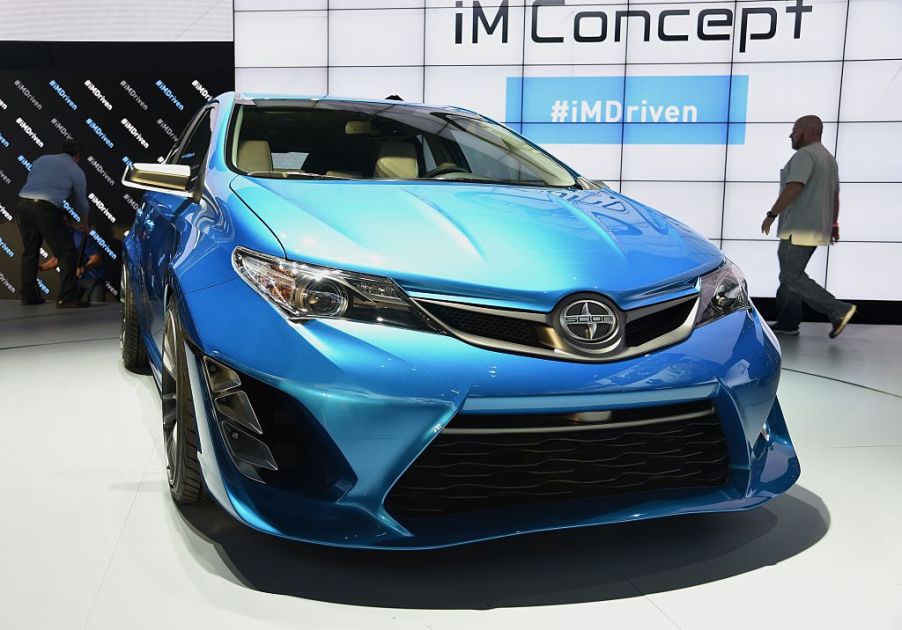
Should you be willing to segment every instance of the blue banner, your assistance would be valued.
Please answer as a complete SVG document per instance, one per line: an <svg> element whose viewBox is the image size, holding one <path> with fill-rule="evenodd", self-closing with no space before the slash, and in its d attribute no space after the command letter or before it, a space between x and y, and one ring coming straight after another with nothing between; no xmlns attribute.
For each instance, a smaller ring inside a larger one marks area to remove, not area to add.
<svg viewBox="0 0 902 630"><path fill-rule="evenodd" d="M712 76L555 77L511 77L507 79L506 120L508 125L541 144L744 144L748 95L748 76Z"/></svg>

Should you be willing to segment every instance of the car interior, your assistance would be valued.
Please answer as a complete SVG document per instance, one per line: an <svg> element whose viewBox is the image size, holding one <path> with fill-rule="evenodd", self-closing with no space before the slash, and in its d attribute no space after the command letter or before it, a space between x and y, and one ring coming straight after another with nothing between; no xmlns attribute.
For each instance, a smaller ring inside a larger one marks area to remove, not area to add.
<svg viewBox="0 0 902 630"><path fill-rule="evenodd" d="M384 119L373 119L366 115L352 111L248 108L244 114L234 164L240 170L246 172L270 172L274 174L300 171L331 177L350 178L416 179L436 165L428 142L424 141L422 133L401 123Z"/></svg>
<svg viewBox="0 0 902 630"><path fill-rule="evenodd" d="M231 161L237 170L257 176L286 178L318 176L327 178L412 180L417 179L460 179L544 184L562 178L573 181L567 172L536 150L522 151L522 139L501 137L497 131L487 131L488 124L469 117L423 107L387 106L371 103L315 102L308 106L278 107L256 106L240 108L232 132Z"/></svg>

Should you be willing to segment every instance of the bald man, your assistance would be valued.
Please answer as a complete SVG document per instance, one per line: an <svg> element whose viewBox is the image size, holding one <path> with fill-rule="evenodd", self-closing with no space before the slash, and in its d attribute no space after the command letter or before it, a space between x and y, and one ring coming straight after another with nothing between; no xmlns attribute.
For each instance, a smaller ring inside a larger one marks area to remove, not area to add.
<svg viewBox="0 0 902 630"><path fill-rule="evenodd" d="M827 246L839 240L839 187L838 166L833 156L821 143L823 124L819 116L807 115L795 121L790 137L792 148L796 151L780 172L780 194L761 225L762 232L768 235L774 221L779 217L777 235L780 239L778 258L780 268L779 285L776 297L778 316L771 330L780 335L798 336L803 303L827 316L833 325L828 337L834 338L840 334L856 312L856 306L839 300L807 275L805 269L817 246Z"/></svg>

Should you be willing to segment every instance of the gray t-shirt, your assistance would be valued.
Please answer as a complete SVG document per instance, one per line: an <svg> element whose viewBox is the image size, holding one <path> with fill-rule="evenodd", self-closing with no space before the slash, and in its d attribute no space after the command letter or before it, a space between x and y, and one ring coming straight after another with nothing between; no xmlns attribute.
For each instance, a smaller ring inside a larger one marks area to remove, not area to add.
<svg viewBox="0 0 902 630"><path fill-rule="evenodd" d="M804 187L795 201L780 213L777 236L782 239L790 239L793 244L809 246L830 245L834 212L834 197L839 188L838 166L832 154L819 142L814 142L796 151L780 172L780 187L781 193L787 182L801 182Z"/></svg>

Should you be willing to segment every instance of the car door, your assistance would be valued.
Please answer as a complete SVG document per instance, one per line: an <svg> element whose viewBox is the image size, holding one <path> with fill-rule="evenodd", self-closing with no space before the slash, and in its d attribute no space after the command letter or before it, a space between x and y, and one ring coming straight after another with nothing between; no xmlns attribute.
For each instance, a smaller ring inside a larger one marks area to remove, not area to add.
<svg viewBox="0 0 902 630"><path fill-rule="evenodd" d="M146 306L147 319L144 323L152 338L157 356L161 351L164 322L165 294L172 255L178 245L178 235L177 222L181 216L196 206L199 193L188 197L160 192L153 192L145 196L143 227L141 231L142 291ZM202 109L190 124L180 145L167 160L168 163L190 166L189 192L196 193L202 188L216 108L214 103Z"/></svg>

